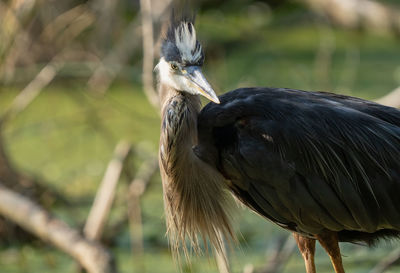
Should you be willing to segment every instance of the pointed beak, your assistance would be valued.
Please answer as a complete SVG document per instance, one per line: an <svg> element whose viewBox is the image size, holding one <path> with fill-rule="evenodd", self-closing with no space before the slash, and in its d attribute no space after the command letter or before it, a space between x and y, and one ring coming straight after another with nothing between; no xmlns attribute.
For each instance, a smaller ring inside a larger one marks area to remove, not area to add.
<svg viewBox="0 0 400 273"><path fill-rule="evenodd" d="M220 103L219 99L210 85L203 75L199 66L189 66L185 69L186 71L185 76L192 82L196 90L198 90L199 94L200 94L204 96L210 100L218 104Z"/></svg>

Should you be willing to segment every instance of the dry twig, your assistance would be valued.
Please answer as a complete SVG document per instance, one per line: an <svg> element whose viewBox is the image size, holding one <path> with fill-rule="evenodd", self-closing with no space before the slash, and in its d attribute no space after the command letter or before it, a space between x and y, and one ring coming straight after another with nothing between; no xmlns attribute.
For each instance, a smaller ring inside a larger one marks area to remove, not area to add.
<svg viewBox="0 0 400 273"><path fill-rule="evenodd" d="M257 269L251 264L245 266L243 273L277 273L282 271L285 265L293 253L296 248L296 243L291 234L285 238L281 238L284 240L279 240L278 245L273 253L268 258L264 267Z"/></svg>
<svg viewBox="0 0 400 273"><path fill-rule="evenodd" d="M99 95L103 95L107 91L111 84L118 74L135 50L140 45L139 41L140 35L139 22L135 19L127 26L125 32L122 36L123 37L115 46L106 56L99 65L92 75L88 81L88 86L90 91L95 94Z"/></svg>
<svg viewBox="0 0 400 273"><path fill-rule="evenodd" d="M291 234L287 236L287 238L282 241L273 255L271 255L267 262L265 267L258 272L261 273L275 273L280 272L282 271L284 266L291 256L296 248L296 244L294 239L292 235Z"/></svg>
<svg viewBox="0 0 400 273"><path fill-rule="evenodd" d="M107 216L111 208L115 193L116 186L124 166L124 161L131 152L131 145L124 141L118 142L118 144L114 152L113 159L108 163L107 169L97 193L91 210L84 228L84 233L87 238L95 240L99 240L101 236Z"/></svg>
<svg viewBox="0 0 400 273"><path fill-rule="evenodd" d="M351 28L355 28L362 27L368 30L371 29L380 31L393 32L400 35L400 11L394 8L378 2L370 0L296 0L304 3L314 11L327 17L337 24L338 24Z"/></svg>
<svg viewBox="0 0 400 273"><path fill-rule="evenodd" d="M400 249L395 249L390 253L375 266L369 273L383 273L400 260Z"/></svg>
<svg viewBox="0 0 400 273"><path fill-rule="evenodd" d="M151 77L151 81L153 81L152 77L154 52L153 32L150 37L147 33L149 32L146 30L146 41L143 40L143 44L139 43L141 39L143 30L139 21L136 19L131 21L122 35L121 34L122 39L116 44L104 58L88 81L88 86L90 91L98 95L103 95L108 89L132 54L142 45L146 44L143 50L146 60L142 64L147 66L144 71L146 71L146 84L152 87L154 83L147 79ZM147 28L151 28L150 32L153 31L153 27L147 22L152 21L151 6L141 5L141 7L145 9L150 7L150 18L142 15L142 20L147 20L146 22L142 22L142 24L146 24ZM166 1L162 0L162 4L156 4L160 8L157 11L157 15L163 14L169 7L170 0ZM158 97L154 98L150 90L149 93L145 93L152 105L158 105ZM147 92L147 90L145 86L144 90ZM150 47L146 48L149 43ZM148 58L151 62L147 61Z"/></svg>
<svg viewBox="0 0 400 273"><path fill-rule="evenodd" d="M153 23L152 17L151 0L141 0L140 2L142 23L143 50L143 66L142 79L143 83L144 91L150 103L157 109L159 108L159 101L158 96L154 89L153 84L153 75L154 53Z"/></svg>
<svg viewBox="0 0 400 273"><path fill-rule="evenodd" d="M53 80L58 70L62 67L63 63L53 59L53 61L49 62L37 75L18 95L14 100L10 106L5 113L3 117L7 120L13 117L24 110L40 93L43 89L46 86Z"/></svg>
<svg viewBox="0 0 400 273"><path fill-rule="evenodd" d="M37 0L27 0L23 1L17 0L12 0L4 3L4 1L0 2L1 17L0 32L0 37L2 42L0 44L0 56L2 55L9 49L12 42L21 30L23 27L22 23L26 20L34 9Z"/></svg>
<svg viewBox="0 0 400 273"><path fill-rule="evenodd" d="M18 61L23 61L25 64L34 62L33 54L26 54L27 48L44 47L43 43L51 44L51 46L57 52L65 51L78 35L93 23L95 19L93 15L86 7L86 5L78 5L63 13L47 24L39 38L31 37L29 31L20 26L15 33L15 37L10 42L11 44L8 48L3 62L0 62L0 77L6 82L11 81L15 73L15 67ZM17 17L15 16L14 21L19 22ZM22 2L33 2L31 1L19 1ZM0 26L0 37L2 36ZM0 57L2 54L0 48Z"/></svg>
<svg viewBox="0 0 400 273"><path fill-rule="evenodd" d="M393 107L398 108L400 108L400 87L397 88L388 94L376 100L376 102L377 102L384 105Z"/></svg>
<svg viewBox="0 0 400 273"><path fill-rule="evenodd" d="M131 241L131 246L134 257L138 260L137 266L142 269L144 268L143 261L142 257L144 252L143 241L142 214L141 205L141 198L143 194L144 194L151 179L158 169L158 161L156 156L150 156L139 168L135 177L132 181L129 186L128 197L127 201L128 205L128 216L130 233Z"/></svg>
<svg viewBox="0 0 400 273"><path fill-rule="evenodd" d="M102 246L97 243L82 237L77 230L71 228L66 224L50 215L42 208L25 197L8 189L0 184L0 214L13 221L42 240L50 243L76 259L89 273L109 273L116 272L111 256Z"/></svg>

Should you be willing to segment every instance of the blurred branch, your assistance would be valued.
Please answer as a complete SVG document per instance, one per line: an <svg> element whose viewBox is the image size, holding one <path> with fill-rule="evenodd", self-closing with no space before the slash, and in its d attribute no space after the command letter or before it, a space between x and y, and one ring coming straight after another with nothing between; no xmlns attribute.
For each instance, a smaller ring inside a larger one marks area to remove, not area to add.
<svg viewBox="0 0 400 273"><path fill-rule="evenodd" d="M46 65L36 76L16 97L0 118L0 177L5 180L6 186L17 192L28 196L41 204L47 206L55 201L62 201L64 204L68 203L64 197L55 190L46 185L42 180L35 176L25 174L16 170L11 162L7 153L3 139L3 130L5 122L9 120L25 109L40 93L42 89L50 83L63 63L57 59L61 56L57 55L53 60ZM7 225L12 223L2 223L3 219L0 219L0 224Z"/></svg>
<svg viewBox="0 0 400 273"><path fill-rule="evenodd" d="M122 17L118 13L117 5L119 4L119 1L99 0L91 0L89 5L91 10L95 13L97 18L96 23L94 30L94 36L96 41L96 45L97 49L99 49L103 52L113 42L110 38L113 34L114 26L118 18Z"/></svg>
<svg viewBox="0 0 400 273"><path fill-rule="evenodd" d="M151 179L158 169L158 158L154 156L150 156L139 168L135 177L132 181L129 186L128 197L127 201L128 203L128 214L131 243L132 252L137 255L133 256L139 261L138 265L142 267L141 269L143 270L143 252L144 254L143 245L143 230L142 219L141 212L142 214L141 205L141 198L143 194L144 194Z"/></svg>
<svg viewBox="0 0 400 273"><path fill-rule="evenodd" d="M369 273L382 273L389 269L392 266L400 261L400 249L396 249L394 250L383 258Z"/></svg>
<svg viewBox="0 0 400 273"><path fill-rule="evenodd" d="M75 14L77 15L70 24L66 27L65 28L59 36L56 41L58 46L65 48L70 45L71 42L75 40L81 33L94 23L95 19L95 16L91 13L87 11L85 12L80 13L82 14Z"/></svg>
<svg viewBox="0 0 400 273"><path fill-rule="evenodd" d="M28 196L34 200L35 202L39 202L42 206L48 207L55 202L59 202L65 204L71 204L61 193L49 186L49 183L46 183L43 179L31 174L27 174L23 172L18 171L12 163L8 154L5 147L2 128L3 124L0 122L0 178L4 180L4 185L10 189L15 191L21 194ZM0 221L0 225L2 225L1 220ZM3 235L0 231L0 235Z"/></svg>
<svg viewBox="0 0 400 273"><path fill-rule="evenodd" d="M377 102L384 105L393 107L398 108L400 108L400 87L397 88L388 94L376 100L376 102Z"/></svg>
<svg viewBox="0 0 400 273"><path fill-rule="evenodd" d="M332 66L332 60L336 47L336 43L335 36L331 27L325 28L318 27L319 33L319 44L315 59L314 66L314 73L316 82L320 89L324 90L331 90L331 83L330 79Z"/></svg>
<svg viewBox="0 0 400 273"><path fill-rule="evenodd" d="M0 75L4 82L9 82L13 79L17 62L23 62L25 65L33 61L31 54L25 54L30 47L46 47L47 44L51 44L56 52L66 48L83 30L93 23L94 19L93 15L86 11L85 5L79 5L56 17L55 19L47 24L38 39L33 39L28 32L22 29L17 33L15 38L9 51L5 57L5 61L0 65ZM36 44L31 40L37 40L41 42Z"/></svg>
<svg viewBox="0 0 400 273"><path fill-rule="evenodd" d="M348 47L346 50L346 54L345 63L342 70L341 69L341 74L339 86L338 85L337 90L346 90L351 94L351 90L352 90L357 77L357 74L359 70L360 66L360 48L358 47Z"/></svg>
<svg viewBox="0 0 400 273"><path fill-rule="evenodd" d="M151 0L140 0L141 13L142 23L143 51L143 70L142 79L143 83L144 91L150 103L158 110L160 104L157 93L154 89L153 84L153 77L154 55L154 49L153 26L151 4Z"/></svg>
<svg viewBox="0 0 400 273"><path fill-rule="evenodd" d="M3 18L2 21L3 24L0 27L0 39L2 42L0 45L0 79L6 82L10 81L14 75L15 65L17 59L18 53L27 48L30 44L31 39L29 33L22 28L16 14L10 12L11 8L0 2L0 18ZM32 59L30 55L25 56L25 61L28 62ZM11 25L8 30L6 29L7 21ZM2 8L6 9L2 12ZM14 32L10 30L15 29Z"/></svg>
<svg viewBox="0 0 400 273"><path fill-rule="evenodd" d="M53 60L48 63L37 75L17 96L6 111L2 118L3 121L8 120L12 118L24 110L40 93L54 78L60 68L62 67L63 63L58 60L59 56L56 56Z"/></svg>
<svg viewBox="0 0 400 273"><path fill-rule="evenodd" d="M44 241L47 241L74 258L90 273L108 273L117 272L110 255L102 246L95 242L86 239L81 236L77 230L71 228L66 224L50 215L42 208L25 197L8 189L0 184L0 214L10 219Z"/></svg>
<svg viewBox="0 0 400 273"><path fill-rule="evenodd" d="M274 273L283 272L284 266L287 262L293 253L296 248L296 243L291 234L286 237L279 239L278 246L274 248L274 252L268 258L266 262L264 267L257 269L252 265L248 265L244 268L243 273Z"/></svg>
<svg viewBox="0 0 400 273"><path fill-rule="evenodd" d="M39 95L43 88L47 86L54 78L64 64L63 57L63 51L60 52L52 58L52 59L36 76L18 95L6 111L3 117L4 120L10 119L22 111ZM59 20L55 20L52 28L59 29L59 25L62 23L68 22L72 20L71 22L59 38L60 42L65 45L72 41L85 29L93 23L94 19L89 13L82 13L81 7L78 12L74 9L68 13L58 17ZM51 33L50 28L43 33Z"/></svg>
<svg viewBox="0 0 400 273"><path fill-rule="evenodd" d="M282 240L281 241L275 251L266 262L266 266L259 271L257 272L262 273L277 273L283 271L283 268L293 253L296 248L296 243L292 236L288 235L287 237Z"/></svg>
<svg viewBox="0 0 400 273"><path fill-rule="evenodd" d="M253 264L247 264L244 266L243 273L254 273L254 268Z"/></svg>
<svg viewBox="0 0 400 273"><path fill-rule="evenodd" d="M88 86L90 91L96 94L103 95L107 91L111 84L118 74L122 68L124 63L128 62L129 58L133 53L139 46L140 31L139 24L138 20L135 19L130 22L122 36L123 37L107 55L99 65L92 75L88 81Z"/></svg>
<svg viewBox="0 0 400 273"><path fill-rule="evenodd" d="M124 141L120 141L116 147L114 153L112 160L108 163L107 169L95 198L93 205L84 228L84 233L86 237L90 239L99 240L101 236L107 216L111 208L114 198L116 186L124 166L124 160L127 158L131 151L131 145Z"/></svg>
<svg viewBox="0 0 400 273"><path fill-rule="evenodd" d="M17 0L8 1L8 5L2 1L0 3L0 9L4 11L1 17L0 32L0 40L2 41L0 44L0 58L7 50L16 36L22 28L21 24L28 16L34 9L36 2L35 0L23 0L25 1Z"/></svg>
<svg viewBox="0 0 400 273"><path fill-rule="evenodd" d="M140 38L144 30L141 27L139 20L136 19L131 21L122 35L120 41L110 51L102 61L88 81L89 90L93 93L101 95L106 92L123 67L124 64L128 62L133 53L140 48ZM143 48L144 58L150 61L144 61L142 66L146 66L146 76L142 75L146 78L146 86L150 86L151 89L144 88L146 96L149 98L149 102L154 106L155 104L158 108L158 98L150 94L156 94L153 87L152 77L154 52L153 32L142 45L146 42L146 47ZM163 4L156 6L159 7L156 14L163 14L169 8L169 4L161 3ZM144 19L145 16L142 16L142 20L152 21L151 11L150 13L150 18ZM151 50L147 48L147 44L151 44ZM164 2L170 3L172 1L170 0ZM152 33L153 30L151 25L151 31Z"/></svg>
<svg viewBox="0 0 400 273"><path fill-rule="evenodd" d="M328 16L327 17L332 21L337 24L350 28L364 27L369 30L370 29L389 32L393 32L398 35L400 34L400 11L394 7L390 7L382 3L370 0L296 0L305 4L317 13Z"/></svg>
<svg viewBox="0 0 400 273"><path fill-rule="evenodd" d="M136 155L134 159L144 162L140 165L138 170L134 170L131 166L133 166L133 156L127 157L124 164L123 175L129 180L128 190L127 194L125 194L128 212L124 214L120 215L119 218L114 221L103 236L102 240L112 244L115 237L123 231L127 225L131 224L132 221L140 223L139 229L141 229L141 214L139 218L133 215L139 215L130 209L135 207L137 203L129 198L137 199L142 197L147 190L148 187L154 174L158 169L158 159L155 159L153 147L148 147L149 143L143 142L135 145L132 154ZM131 241L132 249L135 252L140 253L140 246L136 247L136 238L142 241L141 230L137 236L135 231L131 233L131 237L135 242ZM137 223L133 224L137 226Z"/></svg>
<svg viewBox="0 0 400 273"><path fill-rule="evenodd" d="M67 27L78 17L84 13L85 13L86 9L86 5L82 4L74 7L59 15L52 21L47 24L44 28L39 38L39 40L45 41L46 42L50 42L55 39L55 37L61 33Z"/></svg>
<svg viewBox="0 0 400 273"><path fill-rule="evenodd" d="M55 19L46 25L40 36L40 41L47 43L55 43L57 47L62 49L67 47L70 42L74 41L77 36L84 30L94 23L95 19L95 15L89 10L85 4L81 4L70 9L56 17Z"/></svg>

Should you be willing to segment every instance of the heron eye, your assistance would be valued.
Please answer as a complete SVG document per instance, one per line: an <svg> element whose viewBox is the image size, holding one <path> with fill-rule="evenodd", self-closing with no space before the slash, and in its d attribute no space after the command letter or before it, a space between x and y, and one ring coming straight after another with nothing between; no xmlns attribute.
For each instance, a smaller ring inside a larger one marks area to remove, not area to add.
<svg viewBox="0 0 400 273"><path fill-rule="evenodd" d="M172 63L171 66L172 69L174 70L178 70L178 66L177 65Z"/></svg>

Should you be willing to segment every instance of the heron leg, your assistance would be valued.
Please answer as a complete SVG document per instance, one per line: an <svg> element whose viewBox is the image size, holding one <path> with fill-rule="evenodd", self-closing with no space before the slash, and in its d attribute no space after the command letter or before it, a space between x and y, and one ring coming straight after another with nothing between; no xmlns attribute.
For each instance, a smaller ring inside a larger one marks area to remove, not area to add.
<svg viewBox="0 0 400 273"><path fill-rule="evenodd" d="M308 273L316 273L315 262L314 264L315 244L315 239L312 239L301 235L297 233L293 233L293 235L296 241L301 254L303 257L305 263L306 271Z"/></svg>
<svg viewBox="0 0 400 273"><path fill-rule="evenodd" d="M320 243L323 248L325 249L329 256L332 264L336 273L345 273L343 265L339 246L337 233L335 232L328 231L318 235L316 235L316 237Z"/></svg>

